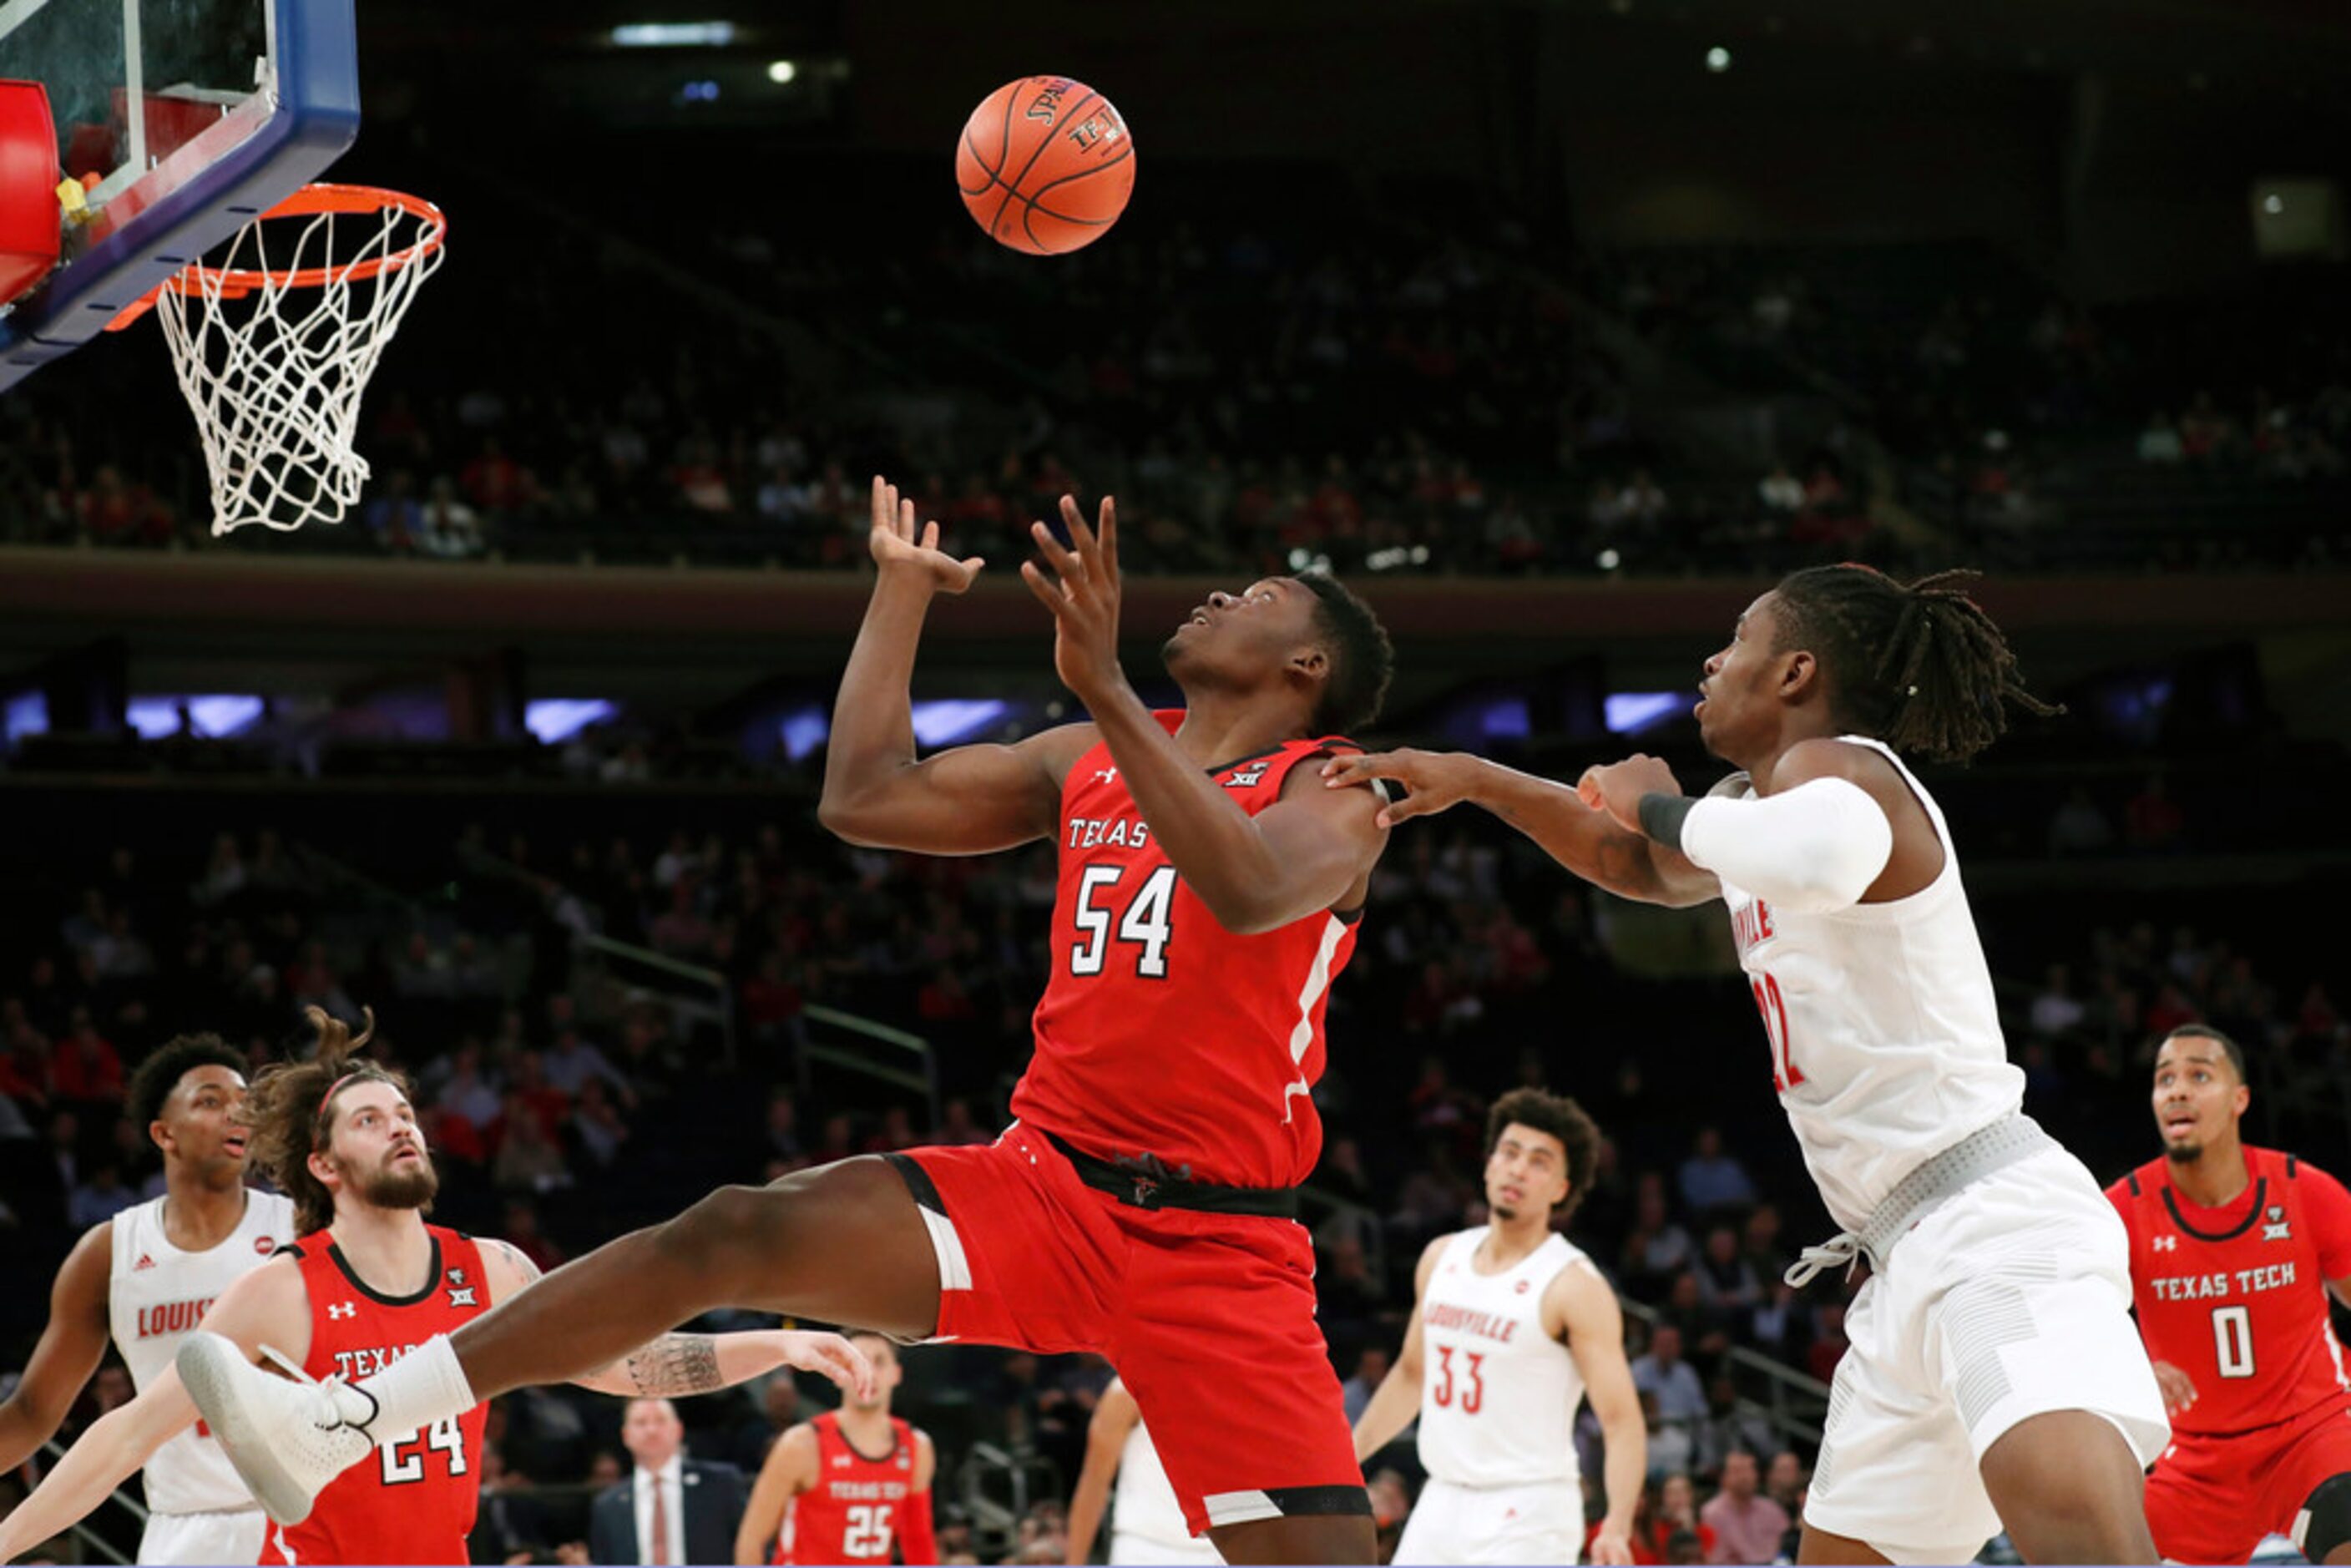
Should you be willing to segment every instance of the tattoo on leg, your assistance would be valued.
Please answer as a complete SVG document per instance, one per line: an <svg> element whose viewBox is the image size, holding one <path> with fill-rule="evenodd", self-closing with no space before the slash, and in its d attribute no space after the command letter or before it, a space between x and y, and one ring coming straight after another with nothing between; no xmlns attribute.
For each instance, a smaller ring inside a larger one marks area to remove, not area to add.
<svg viewBox="0 0 2351 1568"><path fill-rule="evenodd" d="M711 1392L723 1388L715 1336L672 1333L656 1339L625 1358L624 1368L639 1396L672 1397Z"/></svg>

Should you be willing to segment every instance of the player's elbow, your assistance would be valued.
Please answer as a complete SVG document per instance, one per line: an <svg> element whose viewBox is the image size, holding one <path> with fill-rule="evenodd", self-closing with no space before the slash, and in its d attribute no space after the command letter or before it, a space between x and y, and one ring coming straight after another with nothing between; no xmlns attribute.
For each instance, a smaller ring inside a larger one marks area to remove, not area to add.
<svg viewBox="0 0 2351 1568"><path fill-rule="evenodd" d="M855 847L887 847L879 840L876 814L868 807L847 793L828 789L820 798L817 812L820 824L836 837Z"/></svg>

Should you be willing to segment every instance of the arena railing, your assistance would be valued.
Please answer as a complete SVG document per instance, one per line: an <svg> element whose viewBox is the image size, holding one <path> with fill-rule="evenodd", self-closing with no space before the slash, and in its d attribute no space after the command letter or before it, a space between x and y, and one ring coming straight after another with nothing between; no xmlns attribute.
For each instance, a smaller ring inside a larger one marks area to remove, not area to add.
<svg viewBox="0 0 2351 1568"><path fill-rule="evenodd" d="M923 1095L931 1128L939 1126L942 1117L940 1081L935 1051L926 1040L872 1019L819 1004L808 1004L801 1014L805 1022L855 1037L866 1049L826 1043L804 1033L796 1051L797 1086L803 1103L810 1103L814 1069L821 1064Z"/></svg>
<svg viewBox="0 0 2351 1568"><path fill-rule="evenodd" d="M616 1011L635 997L655 1000L669 1009L681 1035L691 1023L705 1023L715 1028L722 1040L722 1063L730 1070L737 1061L737 1025L733 988L724 974L651 949L576 929L572 935L572 991L592 1012Z"/></svg>
<svg viewBox="0 0 2351 1568"><path fill-rule="evenodd" d="M1725 1364L1730 1371L1742 1413L1761 1416L1781 1437L1799 1440L1816 1450L1821 1442L1830 1395L1829 1385L1744 1346L1733 1346L1725 1354ZM1654 1329L1662 1319L1656 1308L1620 1296L1620 1304L1625 1314Z"/></svg>

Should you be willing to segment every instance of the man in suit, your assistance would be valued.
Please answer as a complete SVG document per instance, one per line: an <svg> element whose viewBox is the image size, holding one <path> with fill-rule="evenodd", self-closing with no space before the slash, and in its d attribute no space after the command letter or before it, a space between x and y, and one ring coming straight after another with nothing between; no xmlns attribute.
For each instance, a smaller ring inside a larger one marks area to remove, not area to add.
<svg viewBox="0 0 2351 1568"><path fill-rule="evenodd" d="M629 1402L622 1425L622 1443L634 1460L632 1475L597 1496L590 1519L590 1557L599 1564L724 1564L731 1563L736 1532L747 1500L745 1477L734 1465L692 1460L683 1456L684 1428L674 1406L667 1399L643 1398Z"/></svg>

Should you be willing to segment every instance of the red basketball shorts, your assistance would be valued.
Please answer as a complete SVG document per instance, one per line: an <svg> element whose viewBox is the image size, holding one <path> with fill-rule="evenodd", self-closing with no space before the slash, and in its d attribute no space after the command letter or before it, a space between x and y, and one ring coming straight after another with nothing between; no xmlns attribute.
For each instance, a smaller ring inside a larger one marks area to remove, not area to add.
<svg viewBox="0 0 2351 1568"><path fill-rule="evenodd" d="M937 1338L1050 1354L1093 1352L1109 1359L1134 1396L1193 1531L1288 1515L1369 1514L1368 1500L1337 1383L1315 1315L1312 1245L1306 1230L1291 1219L1134 1207L1082 1184L1068 1160L1033 1130L1015 1124L992 1145L922 1149L892 1158L922 1208L939 1261L942 1291Z"/></svg>
<svg viewBox="0 0 2351 1568"><path fill-rule="evenodd" d="M2244 1563L2263 1537L2273 1532L2293 1534L2304 1500L2325 1479L2351 1471L2351 1405L2334 1400L2290 1421L2225 1437L2179 1436L2165 1449L2147 1478L2145 1498L2149 1527L2162 1556L2172 1563Z"/></svg>

